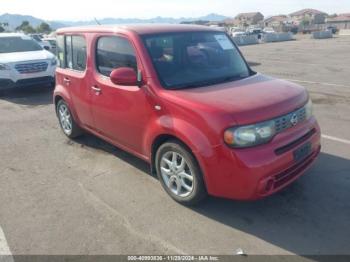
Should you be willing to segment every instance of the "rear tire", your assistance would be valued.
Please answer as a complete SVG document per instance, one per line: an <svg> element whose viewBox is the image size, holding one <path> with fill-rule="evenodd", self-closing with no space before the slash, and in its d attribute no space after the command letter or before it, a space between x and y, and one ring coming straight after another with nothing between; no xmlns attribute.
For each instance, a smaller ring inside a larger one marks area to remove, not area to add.
<svg viewBox="0 0 350 262"><path fill-rule="evenodd" d="M159 147L156 154L155 163L156 172L160 182L167 193L176 201L181 204L190 206L195 205L202 201L207 195L207 193L201 170L195 158L185 145L175 140L170 140Z"/></svg>
<svg viewBox="0 0 350 262"><path fill-rule="evenodd" d="M72 115L68 105L62 98L61 100L59 100L56 106L57 118L58 116L59 123L63 132L67 137L71 138L75 138L81 135L82 135L83 132L74 119L73 115Z"/></svg>

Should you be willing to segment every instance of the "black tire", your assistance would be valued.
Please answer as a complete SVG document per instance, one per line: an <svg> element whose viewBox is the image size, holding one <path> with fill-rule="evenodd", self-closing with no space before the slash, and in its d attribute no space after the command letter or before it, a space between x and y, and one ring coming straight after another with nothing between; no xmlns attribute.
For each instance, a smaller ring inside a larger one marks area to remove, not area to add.
<svg viewBox="0 0 350 262"><path fill-rule="evenodd" d="M83 133L82 129L80 128L74 119L73 115L72 115L68 105L63 99L62 99L58 101L56 107L56 111L60 126L63 132L67 137L71 138L75 138L81 136ZM71 122L71 127L69 133L67 129L67 128L64 127L64 125L61 120L60 115L60 110L63 106L64 107L67 109L67 112L70 116Z"/></svg>
<svg viewBox="0 0 350 262"><path fill-rule="evenodd" d="M160 182L164 189L173 199L179 203L184 205L191 206L195 205L199 203L207 197L207 193L202 173L198 164L194 156L186 146L180 142L174 140L170 140L161 145L158 149L156 154L155 161L155 168ZM178 154L185 159L186 163L192 174L193 179L192 184L192 190L188 196L179 196L174 193L166 184L163 178L161 171L161 162L164 155L165 157L167 153L169 154L170 152L174 152Z"/></svg>

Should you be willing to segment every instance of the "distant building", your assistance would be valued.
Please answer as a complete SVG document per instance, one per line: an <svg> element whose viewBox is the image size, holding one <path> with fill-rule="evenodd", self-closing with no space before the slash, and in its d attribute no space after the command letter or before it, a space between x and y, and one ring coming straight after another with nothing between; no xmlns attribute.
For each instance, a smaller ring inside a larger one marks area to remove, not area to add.
<svg viewBox="0 0 350 262"><path fill-rule="evenodd" d="M303 26L309 26L319 24L324 24L327 16L327 14L321 11L313 9L305 9L292 13L289 15L294 23Z"/></svg>
<svg viewBox="0 0 350 262"><path fill-rule="evenodd" d="M333 26L337 28L338 29L350 29L350 13L343 13L345 14L340 14L334 17L330 17L326 19L327 26Z"/></svg>
<svg viewBox="0 0 350 262"><path fill-rule="evenodd" d="M245 27L247 27L253 25L257 25L261 22L263 21L264 17L260 12L253 12L249 13L242 13L238 14L235 18L235 20L237 20L239 24L238 26Z"/></svg>
<svg viewBox="0 0 350 262"><path fill-rule="evenodd" d="M289 19L287 15L279 15L275 16L272 16L264 20L264 27L268 27L272 28L277 32L285 31L284 30L284 28L287 23L288 23Z"/></svg>

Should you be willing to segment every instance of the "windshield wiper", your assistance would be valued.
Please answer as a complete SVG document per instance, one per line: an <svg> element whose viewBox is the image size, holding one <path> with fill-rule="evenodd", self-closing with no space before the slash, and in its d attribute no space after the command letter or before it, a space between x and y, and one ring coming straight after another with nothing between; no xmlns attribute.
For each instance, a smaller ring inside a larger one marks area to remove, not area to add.
<svg viewBox="0 0 350 262"><path fill-rule="evenodd" d="M182 85L171 88L172 89L185 89L192 88L201 87L218 84L238 80L245 78L245 76L243 77L239 75L237 76L229 76L221 78L209 80L202 81L189 84Z"/></svg>

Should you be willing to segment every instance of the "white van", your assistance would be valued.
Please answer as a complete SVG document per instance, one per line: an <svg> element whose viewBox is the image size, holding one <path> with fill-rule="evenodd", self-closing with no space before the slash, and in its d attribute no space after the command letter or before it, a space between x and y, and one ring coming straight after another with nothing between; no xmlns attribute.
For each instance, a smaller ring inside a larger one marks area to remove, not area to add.
<svg viewBox="0 0 350 262"><path fill-rule="evenodd" d="M0 33L0 91L7 89L18 87L23 87L36 85L37 86L49 85L53 86L55 81L55 72L57 61L55 56L51 53L43 48L35 41L30 37L23 34L13 33Z"/></svg>

